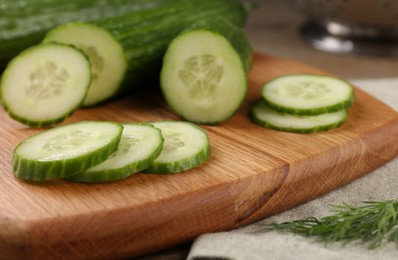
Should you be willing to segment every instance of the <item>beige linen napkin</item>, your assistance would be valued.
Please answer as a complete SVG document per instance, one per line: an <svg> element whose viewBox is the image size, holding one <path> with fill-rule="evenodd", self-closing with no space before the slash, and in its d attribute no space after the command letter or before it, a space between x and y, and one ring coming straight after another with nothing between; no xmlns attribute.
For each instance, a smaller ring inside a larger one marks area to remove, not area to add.
<svg viewBox="0 0 398 260"><path fill-rule="evenodd" d="M194 242L188 256L188 260L201 259L221 259L254 260L272 259L283 260L322 260L347 259L364 260L371 259L398 260L398 247L393 243L389 243L376 250L368 250L365 246L358 244L351 244L344 246L338 243L329 244L327 245L313 241L313 239L291 234L273 232L264 232L258 222L256 223L233 231L208 234L198 237ZM305 218L310 216L321 217L331 214L329 206L345 202L355 205L362 205L362 201L393 199L398 200L398 158L396 158L361 178L356 180L345 186L297 207L265 219L260 223L281 222ZM388 105L398 111L398 78L394 79L360 80L351 80L352 83L381 100Z"/></svg>

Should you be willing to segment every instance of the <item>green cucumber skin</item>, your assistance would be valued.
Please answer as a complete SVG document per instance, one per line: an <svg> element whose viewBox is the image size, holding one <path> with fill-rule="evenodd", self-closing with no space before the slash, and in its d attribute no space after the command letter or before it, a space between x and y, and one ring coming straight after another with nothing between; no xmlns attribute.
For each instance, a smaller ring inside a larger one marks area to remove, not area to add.
<svg viewBox="0 0 398 260"><path fill-rule="evenodd" d="M122 180L133 174L137 173L151 166L152 162L160 155L163 145L163 136L162 141L154 153L150 157L134 163L125 167L122 169L113 169L105 171L101 171L100 173L92 171L85 173L74 175L67 178L66 179L73 182L97 183L101 182ZM141 123L144 125L151 125L149 124ZM156 128L158 131L160 134L160 130Z"/></svg>
<svg viewBox="0 0 398 260"><path fill-rule="evenodd" d="M355 95L354 90L352 87L350 98L345 102L340 103L335 105L320 107L321 108L301 109L296 109L283 106L281 106L269 100L266 96L262 96L263 100L266 102L269 107L277 111L295 115L317 115L327 113L335 112L340 110L347 109L351 106L352 106L355 101ZM348 85L352 85L349 82L343 79L338 79L344 82ZM281 77L286 77L286 76L283 75L278 77L272 80L275 80ZM302 75L308 75L312 76L314 74L299 74ZM263 87L265 87L267 83L265 83ZM293 75L287 75L287 77L288 77ZM321 75L315 75L319 77Z"/></svg>
<svg viewBox="0 0 398 260"><path fill-rule="evenodd" d="M120 134L110 142L110 146L105 147L95 150L88 154L92 159L89 161L85 160L83 164L79 158L69 159L65 164L65 160L51 161L47 161L29 160L21 158L17 155L18 147L23 144L21 142L14 150L11 164L15 175L19 178L31 181L42 181L59 179L68 177L84 171L93 166L107 159L111 153L113 153L118 147L123 129L122 125L115 123L114 124L119 126L120 130ZM86 122L85 121L81 121L77 123L77 124Z"/></svg>
<svg viewBox="0 0 398 260"><path fill-rule="evenodd" d="M211 156L211 150L210 145L209 138L206 132L201 128L195 124L189 122L185 122L205 133L206 137L207 145L203 147L203 149L198 152L198 154L193 157L184 159L171 163L169 162L165 163L157 162L153 162L150 166L143 170L143 173L154 174L170 174L179 173L197 167L207 161ZM162 122L172 122L174 121L168 121ZM153 126L156 127L156 125Z"/></svg>
<svg viewBox="0 0 398 260"><path fill-rule="evenodd" d="M149 167L144 170L145 173L152 174L172 174L177 173L191 169L197 167L209 159L211 155L210 148L210 146L206 146L201 152L200 150L200 157L191 158L187 160L184 160L172 163L159 163L153 164Z"/></svg>
<svg viewBox="0 0 398 260"><path fill-rule="evenodd" d="M28 48L23 51L15 57L10 61L2 75L0 75L0 102L5 110L11 118L21 123L30 127L41 128L46 127L57 124L63 122L67 118L71 116L83 103L84 99L82 99L80 103L77 103L75 107L71 107L69 111L62 116L55 119L43 121L33 121L17 115L12 111L12 105L8 104L2 97L2 88L3 90L2 79L7 77L7 67L12 67L13 63L17 61L18 58L23 58L24 54L29 52L37 48L44 48L48 45L54 45L65 46L69 48L73 48L75 50L80 53L88 60L88 58L85 53L81 51L81 50L70 45L65 45L61 43L44 43L46 44L36 45ZM92 80L90 76L90 80L88 83L89 86ZM91 65L88 61L88 66L92 67ZM86 94L88 90L88 86L86 92Z"/></svg>
<svg viewBox="0 0 398 260"><path fill-rule="evenodd" d="M350 99L345 102L338 104L330 106L327 106L315 109L314 108L310 109L297 109L281 106L270 101L266 98L264 98L264 100L267 104L270 107L277 111L284 112L289 114L298 115L317 115L321 114L334 112L345 109L349 108L354 102L355 100L355 96L353 91Z"/></svg>
<svg viewBox="0 0 398 260"><path fill-rule="evenodd" d="M24 0L18 1L10 0L6 0L0 4L0 66L4 66L9 60L23 50L33 45L40 43L48 31L57 26L68 22L77 21L96 21L111 17L119 16L129 12L136 12L165 5L175 1L175 0L102 0L97 1L93 0L87 0L83 1L79 0Z"/></svg>
<svg viewBox="0 0 398 260"><path fill-rule="evenodd" d="M276 126L268 122L264 122L264 121L256 117L255 113L253 113L253 109L251 109L249 113L249 118L256 124L263 127L271 129L285 132L296 133L303 133L301 134L311 133L330 130L336 128L340 127L347 119L348 117L348 112L346 109L346 115L345 119L339 122L333 124L323 125L318 127L304 128L300 129L296 128L289 128ZM253 107L255 106L257 102L264 102L264 100L261 100L254 102L252 106Z"/></svg>
<svg viewBox="0 0 398 260"><path fill-rule="evenodd" d="M66 178L65 179L72 182L93 183L98 183L105 182L122 180L133 174L137 173L149 167L151 165L145 160L138 162L134 165L129 167L124 168L122 172L118 170L118 172L110 170L105 172L101 172L101 174L86 173L74 175ZM148 159L151 161L155 160L160 153L161 147L158 149L158 153Z"/></svg>
<svg viewBox="0 0 398 260"><path fill-rule="evenodd" d="M86 163L82 164L80 160L74 160L73 162L69 162L67 167L62 161L58 161L56 164L53 162L43 162L39 163L33 160L22 160L17 157L13 157L12 164L13 169L16 176L22 179L34 181L42 181L59 179L68 177L84 171L89 168L105 160L111 153L117 149L118 145L118 140L115 140L111 148L109 149L105 149L92 152L95 156L92 161L87 161ZM36 174L40 172L40 175Z"/></svg>
<svg viewBox="0 0 398 260"><path fill-rule="evenodd" d="M335 124L326 125L314 128L304 129L287 128L281 127L276 126L269 123L266 123L254 116L253 113L250 113L252 121L257 124L263 127L272 129L285 132L298 133L304 134L307 133L312 133L330 130L336 128L340 127L345 121L345 120Z"/></svg>

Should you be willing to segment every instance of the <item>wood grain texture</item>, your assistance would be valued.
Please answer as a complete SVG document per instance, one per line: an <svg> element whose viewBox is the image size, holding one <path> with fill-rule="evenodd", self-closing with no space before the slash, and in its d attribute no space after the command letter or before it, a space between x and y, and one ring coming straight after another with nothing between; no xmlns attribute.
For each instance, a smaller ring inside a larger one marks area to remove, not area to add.
<svg viewBox="0 0 398 260"><path fill-rule="evenodd" d="M247 115L251 103L260 97L260 88L264 82L276 76L288 73L325 73L314 68L288 60L257 53L254 57L254 66L249 76L250 87L246 100L236 115L227 122L218 126L202 126L208 131L212 150L211 159L198 168L183 173L165 176L139 173L121 181L103 184L77 184L64 181L54 181L43 183L28 183L14 177L10 165L13 148L23 139L40 130L30 129L10 119L4 111L0 109L0 158L0 255L12 259L77 259L137 256L163 249L190 240L203 233L235 228L290 208L341 186L367 173L398 155L398 113L356 88L356 102L350 110L349 119L340 128L325 132L309 134L297 134L280 132L263 128L250 122ZM119 122L138 122L169 119L179 119L167 108L157 88L114 100L98 107L78 110L66 123L81 120L111 120Z"/></svg>

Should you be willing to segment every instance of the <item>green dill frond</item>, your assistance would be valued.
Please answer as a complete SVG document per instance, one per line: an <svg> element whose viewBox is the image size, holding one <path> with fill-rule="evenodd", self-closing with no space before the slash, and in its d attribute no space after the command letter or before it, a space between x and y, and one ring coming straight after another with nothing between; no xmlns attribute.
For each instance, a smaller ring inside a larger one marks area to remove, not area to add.
<svg viewBox="0 0 398 260"><path fill-rule="evenodd" d="M316 237L318 241L327 243L337 241L347 244L354 241L360 241L368 244L368 249L373 249L381 246L386 237L387 242L394 242L398 243L398 201L394 200L388 200L384 201L366 201L363 206L355 207L345 203L341 205L332 206L332 210L335 214L318 219L313 217L300 220L296 220L287 222L266 224L264 229L286 232L291 232L299 235Z"/></svg>

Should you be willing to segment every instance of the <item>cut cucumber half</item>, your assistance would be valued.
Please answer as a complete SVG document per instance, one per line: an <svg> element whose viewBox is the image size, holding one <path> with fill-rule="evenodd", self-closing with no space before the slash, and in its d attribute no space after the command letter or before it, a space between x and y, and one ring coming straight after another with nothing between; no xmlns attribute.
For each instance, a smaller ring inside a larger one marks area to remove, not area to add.
<svg viewBox="0 0 398 260"><path fill-rule="evenodd" d="M247 91L247 72L251 66L251 49L242 30L225 21L214 20L210 22L206 20L194 25L175 38L168 47L163 62L161 73L161 88L166 101L171 108L180 116L186 120L195 123L216 124L226 121L236 112L244 99Z"/></svg>
<svg viewBox="0 0 398 260"><path fill-rule="evenodd" d="M164 141L163 148L158 158L154 161L150 167L144 170L147 173L166 174L175 173L195 168L210 158L210 148L207 133L199 127L191 123L182 121L161 121L152 123L157 128L161 130Z"/></svg>
<svg viewBox="0 0 398 260"><path fill-rule="evenodd" d="M118 149L105 161L89 169L83 173L66 178L71 181L93 183L99 182L120 180L149 167L152 163L159 155L163 146L163 138L160 130L148 124L123 124L124 128Z"/></svg>
<svg viewBox="0 0 398 260"><path fill-rule="evenodd" d="M15 149L13 153L12 166L16 176L23 179L37 181L57 179L64 178L79 173L83 172L89 168L107 159L117 148L122 134L123 128L121 124L109 122L85 121L81 121L76 123L60 126L44 131L29 138L20 143Z"/></svg>
<svg viewBox="0 0 398 260"><path fill-rule="evenodd" d="M334 112L315 115L295 115L279 112L270 108L264 100L260 100L253 104L251 111L251 117L254 122L264 127L265 127L288 132L305 133L323 131L338 127L347 119L348 113L346 109L341 110Z"/></svg>
<svg viewBox="0 0 398 260"><path fill-rule="evenodd" d="M91 106L106 100L113 96L117 93L124 78L127 67L127 61L122 48L118 41L106 30L94 25L78 22L71 22L57 27L49 32L46 36L43 42L59 42L72 45L84 51L89 58L92 65L92 82L83 104L85 106Z"/></svg>
<svg viewBox="0 0 398 260"><path fill-rule="evenodd" d="M82 103L87 93L91 79L90 64L87 58L82 52L71 46L53 43L34 46L22 52L9 63L2 76L0 86L2 104L12 118L24 124L34 127L39 127L51 125L62 121L73 113Z"/></svg>
<svg viewBox="0 0 398 260"><path fill-rule="evenodd" d="M266 83L262 89L262 96L269 106L276 110L290 114L305 115L314 115L342 110L351 106L354 100L354 94L353 87L347 81L337 78L328 76L305 74L291 74L278 77Z"/></svg>

